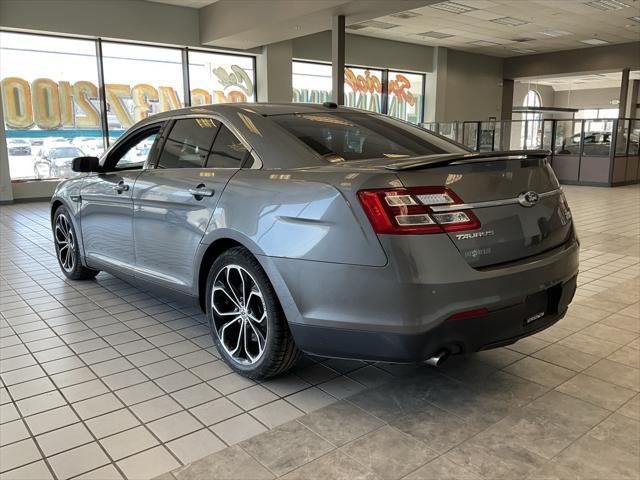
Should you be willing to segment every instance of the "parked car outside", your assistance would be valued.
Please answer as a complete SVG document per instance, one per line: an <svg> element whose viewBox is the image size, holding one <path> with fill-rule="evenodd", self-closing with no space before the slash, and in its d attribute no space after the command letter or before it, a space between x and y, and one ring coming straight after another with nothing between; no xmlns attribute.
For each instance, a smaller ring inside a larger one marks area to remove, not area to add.
<svg viewBox="0 0 640 480"><path fill-rule="evenodd" d="M48 178L69 178L79 175L72 170L72 162L74 158L80 157L84 156L84 152L76 147L70 145L64 146L51 147L43 150L41 156L34 162L34 173L37 179Z"/></svg>
<svg viewBox="0 0 640 480"><path fill-rule="evenodd" d="M73 168L83 176L61 182L52 198L51 215L57 259L64 274L71 279L93 279L102 269L159 294L196 302L205 311L219 355L236 371L251 378L266 378L288 370L303 352L322 356L393 362L438 364L449 355L507 345L549 327L563 317L575 291L578 268L578 243L567 201L543 151L474 152L452 141L389 116L327 104L222 104L183 109L156 115L133 126L100 158L76 159Z"/></svg>
<svg viewBox="0 0 640 480"><path fill-rule="evenodd" d="M15 156L26 156L31 155L31 145L27 140L19 138L9 138L7 141L7 145L8 155Z"/></svg>

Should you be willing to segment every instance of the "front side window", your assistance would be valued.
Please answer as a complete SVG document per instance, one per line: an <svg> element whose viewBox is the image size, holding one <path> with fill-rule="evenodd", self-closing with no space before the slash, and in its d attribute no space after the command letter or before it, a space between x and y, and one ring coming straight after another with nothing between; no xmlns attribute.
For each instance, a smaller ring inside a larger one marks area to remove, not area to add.
<svg viewBox="0 0 640 480"><path fill-rule="evenodd" d="M129 170L142 169L145 163L148 159L153 145L159 131L159 128L139 135L123 146L122 149L118 148L114 154L108 158L105 167L108 171L115 170Z"/></svg>
<svg viewBox="0 0 640 480"><path fill-rule="evenodd" d="M249 153L245 146L240 141L226 126L222 125L218 134L215 139L212 150L207 163L207 168L240 168Z"/></svg>
<svg viewBox="0 0 640 480"><path fill-rule="evenodd" d="M157 168L201 168L208 157L211 150L211 146L218 130L220 123L212 118L190 118L186 119L180 119L176 121L167 139L162 153L158 162Z"/></svg>
<svg viewBox="0 0 640 480"><path fill-rule="evenodd" d="M379 158L398 158L437 154L458 153L468 153L468 151L455 144L421 129L385 116L360 113L314 113L310 114L276 115L269 117L274 121L320 155L332 162Z"/></svg>

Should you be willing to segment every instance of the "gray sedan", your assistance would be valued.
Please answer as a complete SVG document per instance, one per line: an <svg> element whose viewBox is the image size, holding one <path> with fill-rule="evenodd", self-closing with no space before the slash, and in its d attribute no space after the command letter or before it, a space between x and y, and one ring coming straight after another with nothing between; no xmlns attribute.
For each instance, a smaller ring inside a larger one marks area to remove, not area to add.
<svg viewBox="0 0 640 480"><path fill-rule="evenodd" d="M196 301L207 314L214 340L225 361L236 371L251 378L267 378L289 369L303 352L323 356L393 362L425 362L436 365L449 355L507 345L550 326L563 317L574 294L578 269L578 245L568 205L544 151L475 153L445 138L387 116L326 104L223 104L178 110L144 119L119 138L102 157L75 158L73 168L84 175L60 183L50 206L55 246L62 272L71 280L92 279L101 269L158 293Z"/></svg>

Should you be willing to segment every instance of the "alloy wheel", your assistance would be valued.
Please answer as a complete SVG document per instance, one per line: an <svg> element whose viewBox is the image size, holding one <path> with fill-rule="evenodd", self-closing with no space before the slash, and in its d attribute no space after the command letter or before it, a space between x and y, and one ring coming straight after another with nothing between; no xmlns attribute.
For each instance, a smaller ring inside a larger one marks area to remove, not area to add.
<svg viewBox="0 0 640 480"><path fill-rule="evenodd" d="M55 239L59 262L63 269L67 272L71 272L75 266L75 255L76 245L73 230L69 221L65 214L61 214L57 216L55 224Z"/></svg>
<svg viewBox="0 0 640 480"><path fill-rule="evenodd" d="M263 296L255 280L248 271L237 265L227 265L220 270L215 278L211 295L211 301L213 316L213 325L220 345L233 360L242 365L253 365L261 358L265 350L268 333L268 327L267 314Z"/></svg>

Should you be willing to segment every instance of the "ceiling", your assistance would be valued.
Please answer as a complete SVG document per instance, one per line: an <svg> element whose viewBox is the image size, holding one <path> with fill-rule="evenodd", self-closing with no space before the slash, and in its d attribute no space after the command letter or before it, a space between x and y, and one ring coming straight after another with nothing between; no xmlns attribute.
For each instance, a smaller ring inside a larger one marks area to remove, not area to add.
<svg viewBox="0 0 640 480"><path fill-rule="evenodd" d="M439 2L405 12L407 18L400 18L394 14L374 19L384 24L365 23L353 26L347 17L348 32L363 35L434 46L444 46L456 49L496 56L506 57L590 47L594 44L610 44L625 43L640 40L640 0L457 0Z"/></svg>
<svg viewBox="0 0 640 480"><path fill-rule="evenodd" d="M201 27L207 34L202 43L235 48L252 48L269 43L306 35L330 28L332 15L346 15L347 32L361 35L426 45L450 47L454 49L502 57L509 57L640 41L640 0L356 0L262 0L258 2L254 0L148 0L156 2L200 9Z"/></svg>
<svg viewBox="0 0 640 480"><path fill-rule="evenodd" d="M536 85L544 85L551 86L555 91L576 90L603 88L619 88L621 81L621 72L614 72L610 73L605 73L591 74L545 77L530 77L518 79L521 83ZM640 71L632 71L630 74L630 79L640 79Z"/></svg>
<svg viewBox="0 0 640 480"><path fill-rule="evenodd" d="M151 2L168 4L185 7L198 9L207 6L216 2L218 0L146 0Z"/></svg>

